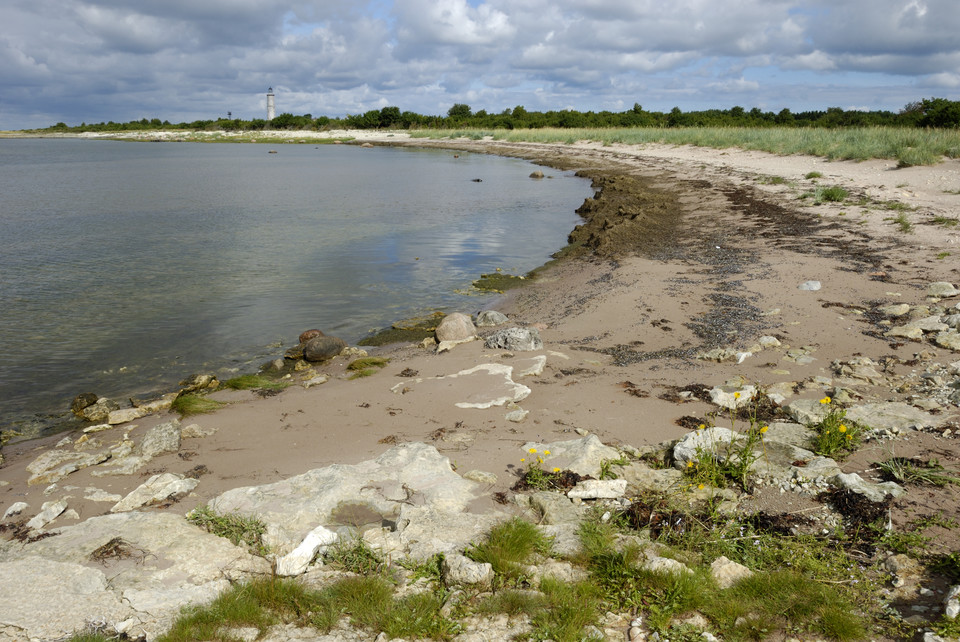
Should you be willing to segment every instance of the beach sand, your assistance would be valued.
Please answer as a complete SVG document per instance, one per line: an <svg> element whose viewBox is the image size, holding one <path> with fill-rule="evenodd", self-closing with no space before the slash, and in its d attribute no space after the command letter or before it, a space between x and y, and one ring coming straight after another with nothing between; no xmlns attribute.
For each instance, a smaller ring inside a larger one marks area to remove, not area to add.
<svg viewBox="0 0 960 642"><path fill-rule="evenodd" d="M935 223L935 217L960 218L960 161L950 160L935 166L897 169L894 161L828 162L819 158L659 145L629 146L514 144L489 141L432 141L368 134L363 139L374 144L429 146L457 149L518 156L565 169L579 169L604 184L605 199L626 185L621 213L624 235L606 234L600 216L598 231L580 234L595 251L549 265L524 287L510 291L496 307L516 325L539 327L545 349L529 354L487 349L477 340L440 354L418 345L401 344L370 350L391 362L371 377L349 380L344 357L317 367L330 381L307 390L297 385L266 399L252 392L218 392L213 396L229 404L217 412L182 420L218 431L209 437L185 439L178 454L160 456L135 475L93 477L89 468L68 475L52 490L45 485L28 486L26 466L64 435L6 445L0 477L0 508L25 500L35 512L45 500L66 495L81 519L106 513L112 504L82 499L90 487L123 496L156 472L205 471L195 492L182 500L156 509L184 513L231 488L268 483L333 463L355 463L375 457L397 442L420 441L435 445L461 473L478 469L498 476L484 502L513 486L526 442L549 443L595 433L604 443L642 448L680 437L689 430L677 423L684 417L702 418L716 407L699 400L678 402L675 392L696 383L710 388L735 380L791 391L790 398L819 398L829 391L834 359L897 357L893 370L904 376L933 362L946 364L960 360L960 355L929 343L883 338L868 311L878 303L924 304L929 282L960 282L960 228ZM462 408L454 404L485 393L495 383L478 377L440 378L487 363L524 366L538 354L547 358L542 374L516 379L532 391L516 405L530 413L519 424L507 419L508 407ZM955 465L960 449L957 439L919 432L896 447L898 454L936 452L943 465ZM782 345L722 364L694 356L717 345L746 352L762 336L775 336ZM95 435L106 446L128 433L134 438L176 415L161 413ZM842 186L851 194L845 202L817 204L799 196L819 186ZM844 470L865 471L892 446L873 444L844 464ZM868 398L909 401L911 393L881 385L861 391ZM892 201L908 206L909 234L892 219L901 212L883 204ZM957 421L955 406L940 411L941 427ZM956 503L957 493L948 488L931 501ZM797 289L800 284L814 279L823 285L817 292ZM50 528L75 522L62 516ZM922 504L902 511L934 510ZM922 365L908 365L923 351ZM646 202L654 213L636 210ZM292 335L308 328L286 328ZM822 178L804 178L815 170Z"/></svg>

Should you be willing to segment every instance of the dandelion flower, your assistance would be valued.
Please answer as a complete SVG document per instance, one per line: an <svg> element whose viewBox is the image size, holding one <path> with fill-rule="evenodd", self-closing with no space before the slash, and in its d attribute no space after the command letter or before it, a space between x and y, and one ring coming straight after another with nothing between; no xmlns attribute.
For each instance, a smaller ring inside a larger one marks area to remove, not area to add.
<svg viewBox="0 0 960 642"><path fill-rule="evenodd" d="M538 452L536 448L531 448L527 451L530 453L536 453Z"/></svg>
<svg viewBox="0 0 960 642"><path fill-rule="evenodd" d="M522 458L521 457L520 462L525 462L526 460L526 458Z"/></svg>
<svg viewBox="0 0 960 642"><path fill-rule="evenodd" d="M692 461L688 461L687 466L687 468L693 468L694 465Z"/></svg>
<svg viewBox="0 0 960 642"><path fill-rule="evenodd" d="M700 423L698 427L698 430L702 430L705 429L705 424Z"/></svg>
<svg viewBox="0 0 960 642"><path fill-rule="evenodd" d="M701 483L697 485L698 489L702 489L704 488L704 484Z"/></svg>
<svg viewBox="0 0 960 642"><path fill-rule="evenodd" d="M760 430L759 432L762 434L767 432L769 428L769 426L763 426Z"/></svg>
<svg viewBox="0 0 960 642"><path fill-rule="evenodd" d="M819 403L823 405L825 405L830 404L832 400L829 396L826 396L820 400Z"/></svg>
<svg viewBox="0 0 960 642"><path fill-rule="evenodd" d="M741 393L739 392L734 392L733 395L735 399L739 399L741 395Z"/></svg>
<svg viewBox="0 0 960 642"><path fill-rule="evenodd" d="M558 467L554 467L553 470L554 473L560 472L562 470Z"/></svg>
<svg viewBox="0 0 960 642"><path fill-rule="evenodd" d="M840 431L838 432L844 433L847 431L847 427L845 425L841 424L838 429Z"/></svg>
<svg viewBox="0 0 960 642"><path fill-rule="evenodd" d="M548 450L545 450L544 453L545 455L549 455L552 453Z"/></svg>

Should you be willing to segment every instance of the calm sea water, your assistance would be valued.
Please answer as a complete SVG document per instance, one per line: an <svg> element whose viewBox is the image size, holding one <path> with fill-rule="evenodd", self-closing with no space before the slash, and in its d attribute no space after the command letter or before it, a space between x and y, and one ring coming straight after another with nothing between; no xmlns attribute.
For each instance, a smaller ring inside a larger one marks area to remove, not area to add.
<svg viewBox="0 0 960 642"><path fill-rule="evenodd" d="M589 182L552 169L553 180L529 180L533 166L526 161L450 151L303 145L266 146L246 144L139 143L44 139L0 141L0 427L47 424L67 409L74 395L86 391L116 397L160 390L195 372L246 372L292 345L301 331L315 326L352 343L393 321L435 309L476 312L490 297L458 295L481 273L497 269L520 274L538 266L563 245L577 218L573 210L591 193Z"/></svg>

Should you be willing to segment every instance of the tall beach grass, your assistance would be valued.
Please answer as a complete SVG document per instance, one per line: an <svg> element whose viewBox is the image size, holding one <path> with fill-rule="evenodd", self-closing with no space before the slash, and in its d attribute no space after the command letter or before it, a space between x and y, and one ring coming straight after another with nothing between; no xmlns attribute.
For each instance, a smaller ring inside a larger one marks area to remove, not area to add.
<svg viewBox="0 0 960 642"><path fill-rule="evenodd" d="M960 158L960 130L895 128L883 127L832 129L818 128L752 128L693 127L668 129L654 128L564 129L555 128L503 130L427 130L411 132L412 137L490 139L498 141L572 144L581 141L597 142L606 145L620 144L633 145L649 144L688 145L721 149L728 148L761 151L784 155L810 155L836 160L897 159L899 166L930 165L943 161L943 157Z"/></svg>

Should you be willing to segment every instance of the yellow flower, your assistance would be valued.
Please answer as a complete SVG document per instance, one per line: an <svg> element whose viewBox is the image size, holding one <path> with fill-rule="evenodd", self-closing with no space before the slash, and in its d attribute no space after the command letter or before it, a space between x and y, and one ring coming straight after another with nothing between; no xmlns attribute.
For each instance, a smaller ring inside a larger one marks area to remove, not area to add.
<svg viewBox="0 0 960 642"><path fill-rule="evenodd" d="M694 465L692 461L688 461L687 466L687 468L693 468Z"/></svg>
<svg viewBox="0 0 960 642"><path fill-rule="evenodd" d="M767 432L769 428L769 426L763 426L760 430L759 432L762 434Z"/></svg>
<svg viewBox="0 0 960 642"><path fill-rule="evenodd" d="M553 470L553 472L560 472L561 469L558 467L554 467Z"/></svg>
<svg viewBox="0 0 960 642"><path fill-rule="evenodd" d="M552 453L548 450L545 450L544 453L545 455L549 455Z"/></svg>
<svg viewBox="0 0 960 642"><path fill-rule="evenodd" d="M741 395L741 393L739 392L734 392L733 395L735 399L739 399Z"/></svg>
<svg viewBox="0 0 960 642"><path fill-rule="evenodd" d="M705 428L705 424L702 424L702 423L698 426L698 430L703 430Z"/></svg>
<svg viewBox="0 0 960 642"><path fill-rule="evenodd" d="M847 428L845 425L841 424L839 427L839 432L844 433L846 432Z"/></svg>
<svg viewBox="0 0 960 642"><path fill-rule="evenodd" d="M536 448L530 448L528 452L531 453L536 453L538 452Z"/></svg>
<svg viewBox="0 0 960 642"><path fill-rule="evenodd" d="M829 404L830 404L832 400L829 396L825 396L824 398L819 401L819 403L824 405Z"/></svg>
<svg viewBox="0 0 960 642"><path fill-rule="evenodd" d="M540 457L537 458L538 463L542 463L541 464L545 461Z"/></svg>
<svg viewBox="0 0 960 642"><path fill-rule="evenodd" d="M526 458L521 458L520 460L521 462L525 462L526 460Z"/></svg>
<svg viewBox="0 0 960 642"><path fill-rule="evenodd" d="M825 433L825 435L829 435L831 431L827 430Z"/></svg>
<svg viewBox="0 0 960 642"><path fill-rule="evenodd" d="M847 439L848 441L852 441L852 435L847 435Z"/></svg>
<svg viewBox="0 0 960 642"><path fill-rule="evenodd" d="M698 489L702 489L704 488L704 484L700 483L699 485L698 483Z"/></svg>

